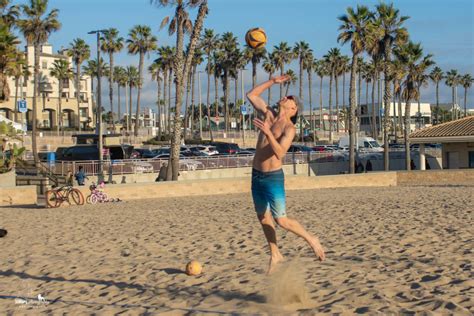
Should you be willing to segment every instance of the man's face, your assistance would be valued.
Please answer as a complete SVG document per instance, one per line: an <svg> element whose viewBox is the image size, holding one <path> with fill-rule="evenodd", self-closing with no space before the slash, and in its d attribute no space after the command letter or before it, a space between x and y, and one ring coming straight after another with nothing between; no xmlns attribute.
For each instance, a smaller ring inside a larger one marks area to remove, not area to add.
<svg viewBox="0 0 474 316"><path fill-rule="evenodd" d="M295 115L297 112L298 108L293 96L284 96L279 102L279 106L284 108L285 110L285 111L289 112L291 117Z"/></svg>

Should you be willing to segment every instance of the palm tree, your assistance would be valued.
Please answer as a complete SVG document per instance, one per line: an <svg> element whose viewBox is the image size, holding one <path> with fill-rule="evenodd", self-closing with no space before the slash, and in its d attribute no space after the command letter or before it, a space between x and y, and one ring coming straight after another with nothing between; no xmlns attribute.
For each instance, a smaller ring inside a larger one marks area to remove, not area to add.
<svg viewBox="0 0 474 316"><path fill-rule="evenodd" d="M176 54L174 66L175 72L175 80L176 94L175 105L176 111L171 153L167 171L167 180L177 180L179 168L179 156L181 136L181 118L178 112L181 106L184 87L184 81L187 77L190 70L195 48L199 39L205 17L208 11L207 0L151 0L161 6L171 6L176 7L175 14L171 22L168 16L162 22L162 27L169 22L169 35L176 33ZM198 12L193 28L186 9L188 7L193 8L199 6ZM189 49L185 57L183 52L184 42L184 35L186 31L192 33L189 44Z"/></svg>
<svg viewBox="0 0 474 316"><path fill-rule="evenodd" d="M299 95L298 95L301 101L303 102L303 79L304 63L305 61L308 57L310 54L312 57L312 49L309 48L309 44L303 41L301 41L296 43L293 49L293 53L296 58L298 59L299 65Z"/></svg>
<svg viewBox="0 0 474 316"><path fill-rule="evenodd" d="M244 55L246 60L250 60L252 65L252 87L256 87L257 77L257 67L263 58L264 59L267 54L265 47L253 48L246 45L244 52Z"/></svg>
<svg viewBox="0 0 474 316"><path fill-rule="evenodd" d="M329 141L332 142L333 140L333 123L332 118L333 114L332 99L332 89L333 81L336 77L336 72L341 55L339 48L331 48L327 54L323 56L328 67L330 80L329 89ZM336 98L337 96L337 83L336 85Z"/></svg>
<svg viewBox="0 0 474 316"><path fill-rule="evenodd" d="M273 53L272 54L268 53L265 57L264 60L262 67L263 66L264 71L268 73L268 79L271 80L275 71L276 71L276 66ZM268 100L267 104L271 107L271 86L270 86L267 91L268 95Z"/></svg>
<svg viewBox="0 0 474 316"><path fill-rule="evenodd" d="M163 74L163 89L164 111L165 117L167 113L168 118L165 122L165 128L169 136L170 133L170 105L169 100L167 96L168 92L168 85L169 83L168 76L172 69L174 60L174 55L175 53L173 48L169 46L159 47L157 50L159 58L154 61L161 65Z"/></svg>
<svg viewBox="0 0 474 316"><path fill-rule="evenodd" d="M440 114L439 107L439 82L444 78L444 74L441 68L437 67L435 67L431 72L429 76L431 80L435 83L436 87L436 114L435 118L436 120L436 124L439 124L439 112Z"/></svg>
<svg viewBox="0 0 474 316"><path fill-rule="evenodd" d="M211 58L214 51L218 48L219 44L219 35L217 34L215 35L213 29L205 29L199 46L202 48L207 56L207 102L208 124L209 131L210 133L211 141L213 141L213 136L211 128L210 101L210 90L211 80L210 78L212 73L211 70L212 61Z"/></svg>
<svg viewBox="0 0 474 316"><path fill-rule="evenodd" d="M1 18L0 23L7 27L9 31L15 24L20 14L20 7L17 5L11 5L10 7L10 0L1 0L0 3L0 14Z"/></svg>
<svg viewBox="0 0 474 316"><path fill-rule="evenodd" d="M197 72L197 66L201 64L203 61L203 51L197 47L194 52L194 56L192 60L190 73L192 77L192 99L191 103L192 107L192 122L194 122L194 112L195 106L194 108L195 103L194 100L195 83L195 79ZM201 104L199 104L199 112L200 114L199 119L199 123L201 127L202 120L201 113L202 115ZM191 128L193 133L193 128L194 124L192 123ZM186 129L184 134L186 137ZM186 128L186 123L185 125L185 130ZM199 136L202 137L202 135Z"/></svg>
<svg viewBox="0 0 474 316"><path fill-rule="evenodd" d="M109 57L109 90L110 110L112 114L112 118L114 117L113 96L114 72L114 54L119 52L123 49L124 43L123 44L124 39L122 37L118 37L119 31L114 28L110 28L104 32L103 32L100 40L101 44L100 48L104 53L108 53ZM115 121L116 120L112 119L113 129L115 133Z"/></svg>
<svg viewBox="0 0 474 316"><path fill-rule="evenodd" d="M12 34L6 26L1 26L0 29L0 100L4 101L8 101L10 94L10 88L7 80L9 75L14 71L15 65L15 61L17 58L18 52L16 46L21 43L16 36Z"/></svg>
<svg viewBox="0 0 474 316"><path fill-rule="evenodd" d="M285 72L285 64L286 64L290 62L294 59L294 54L290 46L285 42L281 42L278 46L274 46L274 49L272 54L275 61L276 67L278 69L280 69L280 73L282 76ZM280 99L284 98L283 97L283 86L285 85L280 85Z"/></svg>
<svg viewBox="0 0 474 316"><path fill-rule="evenodd" d="M20 78L23 76L28 76L28 68L27 62L25 58L25 54L17 50L15 55L14 60L11 60L11 67L6 67L11 69L6 72L14 78L15 86L15 98L14 103L16 106L18 99L18 90L20 82ZM19 122L18 114L19 112L15 110L15 122ZM8 53L2 56L6 57L7 61L12 56ZM0 47L0 53L2 50ZM1 38L0 41L1 44Z"/></svg>
<svg viewBox="0 0 474 316"><path fill-rule="evenodd" d="M151 75L152 79L156 81L157 83L157 102L158 124L158 131L159 139L161 139L162 126L161 125L161 83L162 79L161 74L163 68L159 61L155 60L149 67L148 70Z"/></svg>
<svg viewBox="0 0 474 316"><path fill-rule="evenodd" d="M419 67L416 79L416 81L418 92L418 100L417 98L418 105L417 118L418 124L418 128L422 128L423 124L422 122L421 107L421 87L426 87L428 84L429 79L429 75L426 74L427 68L431 66L434 62L430 61L424 64L425 67Z"/></svg>
<svg viewBox="0 0 474 316"><path fill-rule="evenodd" d="M140 102L141 91L143 80L143 76L144 58L145 54L149 52L157 49L157 38L151 34L151 27L144 25L137 25L131 29L129 33L129 37L126 42L127 42L128 52L133 55L139 54L139 79L137 95L136 116L134 134L136 138L138 135L139 124Z"/></svg>
<svg viewBox="0 0 474 316"><path fill-rule="evenodd" d="M355 91L357 65L359 54L361 54L366 46L371 43L371 18L372 14L366 6L358 5L356 10L350 7L346 11L346 15L340 16L339 19L342 23L340 27L339 26L340 33L338 37L338 41L344 44L350 42L352 54L350 93L350 109L349 114L350 120L349 130L350 138L349 161L349 167L350 173L355 173L355 159L354 154L355 146L355 121L356 99L356 89Z"/></svg>
<svg viewBox="0 0 474 316"><path fill-rule="evenodd" d="M344 122L344 126L345 132L347 132L349 123L348 121L349 117L347 114L349 113L346 101L346 73L350 72L350 60L349 56L344 55L341 57L340 66L340 74L342 74L343 80L343 100L342 104L345 110L346 117L345 115L346 120ZM361 79L360 64L357 65L359 65L357 70L359 78L359 95L361 92ZM359 100L358 102L358 107L360 106L360 102ZM360 100L360 96L358 96L359 99Z"/></svg>
<svg viewBox="0 0 474 316"><path fill-rule="evenodd" d="M399 59L406 68L407 75L403 83L403 87L402 96L405 102L404 130L405 148L405 157L406 169L410 170L411 166L410 165L411 160L410 155L410 144L408 135L411 129L410 119L411 107L411 101L418 99L419 90L417 88L417 84L416 80L420 70L421 69L428 67L425 65L431 63L431 56L427 55L423 58L423 50L420 44L409 41L408 43L401 46L394 51L396 55L397 59Z"/></svg>
<svg viewBox="0 0 474 316"><path fill-rule="evenodd" d="M307 55L305 59L303 65L303 69L307 70L308 82L308 94L309 98L310 116L310 126L311 130L313 133L313 141L315 141L314 126L313 108L312 101L312 76L317 66L317 60L314 58L312 53Z"/></svg>
<svg viewBox="0 0 474 316"><path fill-rule="evenodd" d="M289 90L290 86L295 85L298 80L298 78L296 74L293 70L290 69L286 71L285 75L289 76L290 79L286 82L285 81L286 90L285 95L288 95Z"/></svg>
<svg viewBox="0 0 474 316"><path fill-rule="evenodd" d="M97 95L97 91L94 91L94 78L98 78L98 67L100 67L101 72L102 76L103 76L107 77L108 75L109 68L107 63L106 63L102 57L101 57L98 65L97 59L88 60L86 65L84 67L83 65L83 70L84 74L85 74L91 78L91 85L92 93L93 91L95 98ZM99 113L96 103L95 105L94 113L95 119L95 123L97 129L98 125L99 119L98 113ZM77 69L76 71L76 77L77 75Z"/></svg>
<svg viewBox="0 0 474 316"><path fill-rule="evenodd" d="M398 143L398 130L403 131L402 116L402 100L401 96L402 88L401 84L406 74L406 68L404 64L399 59L395 58L390 65L390 69L391 79L393 83L393 92L394 96L393 100L394 104L394 126L395 142ZM398 111L397 109L396 102L398 99ZM394 51L398 49L398 47L395 47ZM395 117L395 112L397 114Z"/></svg>
<svg viewBox="0 0 474 316"><path fill-rule="evenodd" d="M39 78L39 63L41 46L47 41L51 33L58 30L61 26L60 22L57 20L58 14L58 10L54 9L47 13L48 0L30 0L29 5L23 4L21 8L24 18L17 21L17 25L23 34L28 44L34 46L34 78L33 107L32 119L33 123L32 138L32 148L35 165L38 165L39 160L38 155L36 135L37 105L37 101Z"/></svg>
<svg viewBox="0 0 474 316"><path fill-rule="evenodd" d="M462 77L458 74L457 70L452 69L446 73L446 80L445 84L451 87L452 89L452 117L451 115L452 120L454 120L458 118L456 105L458 105L457 102L457 87L460 83Z"/></svg>
<svg viewBox="0 0 474 316"><path fill-rule="evenodd" d="M81 64L90 57L90 48L88 44L86 44L84 40L76 37L70 45L67 53L72 59L76 67L76 76L75 85L78 116L77 126L79 131L81 131L80 114L80 101L81 103L80 92ZM93 79L91 76L91 82Z"/></svg>
<svg viewBox="0 0 474 316"><path fill-rule="evenodd" d="M467 115L467 91L472 85L472 83L474 80L470 74L465 74L467 75L462 76L460 83L464 88L464 117L468 116Z"/></svg>
<svg viewBox="0 0 474 316"><path fill-rule="evenodd" d="M319 101L319 126L320 130L325 130L325 127L323 121L323 89L322 89L324 77L329 75L328 65L327 64L326 60L322 59L317 62L316 71L316 73L320 79L319 96L320 96Z"/></svg>
<svg viewBox="0 0 474 316"><path fill-rule="evenodd" d="M376 5L376 14L375 18L381 32L380 35L384 64L383 62L384 82L384 134L384 165L385 171L389 171L389 142L388 138L389 132L389 117L390 113L391 85L389 79L389 69L394 45L403 45L408 39L408 33L406 28L401 25L410 17L400 15L399 10L394 8L393 3L389 4L382 3Z"/></svg>
<svg viewBox="0 0 474 316"><path fill-rule="evenodd" d="M117 85L117 94L118 102L117 111L117 115L119 123L121 123L122 118L121 107L121 97L120 88L125 86L126 84L126 72L124 67L120 66L114 66L113 75L114 81Z"/></svg>
<svg viewBox="0 0 474 316"><path fill-rule="evenodd" d="M71 69L70 70L70 65L68 61L64 59L58 59L54 61L54 62L50 71L50 75L58 80L58 87L59 85L58 94L58 107L57 120L58 118L57 128L58 136L60 130L62 127L62 93L65 80L66 82L73 78L73 73Z"/></svg>
<svg viewBox="0 0 474 316"><path fill-rule="evenodd" d="M127 131L129 135L131 131L132 121L132 88L140 86L141 82L140 83L141 77L139 71L136 66L127 66L125 70L126 70L126 74L127 84L129 88L129 107L127 111L128 115L127 120ZM135 118L135 131L138 124L139 119L138 114Z"/></svg>
<svg viewBox="0 0 474 316"><path fill-rule="evenodd" d="M217 65L222 71L222 79L224 98L224 111L225 131L228 131L229 116L228 105L229 84L229 80L230 72L235 62L237 55L238 43L237 39L232 32L227 32L222 35L220 49L217 53Z"/></svg>

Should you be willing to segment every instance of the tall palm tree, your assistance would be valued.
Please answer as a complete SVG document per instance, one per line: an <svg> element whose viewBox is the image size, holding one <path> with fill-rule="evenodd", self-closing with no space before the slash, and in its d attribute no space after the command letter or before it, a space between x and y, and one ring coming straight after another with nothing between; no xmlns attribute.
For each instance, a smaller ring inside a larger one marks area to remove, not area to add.
<svg viewBox="0 0 474 316"><path fill-rule="evenodd" d="M409 41L407 44L402 45L396 50L394 52L396 56L402 63L406 67L407 75L403 83L403 87L402 96L405 102L404 130L405 150L405 159L406 169L410 170L411 166L410 147L409 137L408 136L411 130L411 126L410 122L411 116L411 101L418 99L419 90L417 88L417 77L420 69L427 68L426 64L431 63L431 56L427 55L423 57L423 50L420 44Z"/></svg>
<svg viewBox="0 0 474 316"><path fill-rule="evenodd" d="M18 90L20 82L20 77L29 75L27 62L25 58L25 53L17 50L14 55L14 59L12 59L9 53L2 55L5 59L10 60L10 67L6 66L8 75L14 78L15 86L15 98L14 103L16 106L18 99ZM19 122L18 114L19 112L15 110L15 119L14 117L15 122ZM0 48L0 53L4 53L3 48ZM1 60L0 64L4 63ZM2 70L5 67L1 66ZM1 38L0 39L0 43L2 43Z"/></svg>
<svg viewBox="0 0 474 316"><path fill-rule="evenodd" d="M97 59L88 60L86 65L83 66L83 73L90 77L91 79L91 88L93 93L96 98L97 96L97 91L94 90L94 78L98 78L98 67L100 67L101 73L101 75L107 77L108 75L109 68L107 63L106 63L102 57L101 57L99 62L98 64ZM96 129L98 126L99 119L98 114L98 110L96 102L95 101L95 105L93 102L94 108L93 115L95 116L95 120ZM77 75L77 69L76 71L76 77Z"/></svg>
<svg viewBox="0 0 474 316"><path fill-rule="evenodd" d="M298 95L302 103L303 101L303 83L304 63L306 59L307 59L309 55L312 55L312 49L310 49L309 44L304 41L300 41L300 42L295 43L293 50L294 57L298 59L299 67L299 95ZM300 113L301 113L303 109L300 109Z"/></svg>
<svg viewBox="0 0 474 316"><path fill-rule="evenodd" d="M136 66L127 66L125 70L126 70L126 74L128 89L129 87L129 103L128 105L129 107L127 111L128 115L127 120L127 130L129 134L131 133L132 119L132 107L133 109L132 94L133 88L138 87L140 86L140 82L141 78L139 71ZM139 117L136 114L135 121L135 131L138 124Z"/></svg>
<svg viewBox="0 0 474 316"><path fill-rule="evenodd" d="M120 89L121 87L125 87L127 82L125 68L121 66L114 66L114 73L113 75L114 81L117 85L117 102L118 100L117 109L117 115L119 123L121 123L122 119L121 106L121 96Z"/></svg>
<svg viewBox="0 0 474 316"><path fill-rule="evenodd" d="M404 64L397 57L390 63L390 69L391 79L393 83L393 92L394 96L393 101L394 105L394 126L395 142L398 143L398 130L403 131L402 114L402 100L401 96L402 88L401 84L406 74L406 68ZM398 99L398 111L396 102ZM395 47L394 51L398 49L398 47Z"/></svg>
<svg viewBox="0 0 474 316"><path fill-rule="evenodd" d="M80 91L81 65L85 60L89 59L90 55L90 48L88 44L86 44L84 40L76 37L70 45L70 47L67 52L72 59L76 67L76 74L75 85L77 106L78 120L77 122L78 130L81 131L80 112Z"/></svg>
<svg viewBox="0 0 474 316"><path fill-rule="evenodd" d="M298 80L298 78L295 72L291 69L290 69L285 72L287 73L283 74L289 76L289 80L285 82L286 89L285 94L288 95L290 86L291 86L295 85Z"/></svg>
<svg viewBox="0 0 474 316"><path fill-rule="evenodd" d="M315 141L314 126L313 108L312 99L312 83L313 73L315 70L317 66L317 60L314 58L312 53L307 55L304 61L303 65L303 69L305 69L307 73L308 79L308 92L310 112L310 127L313 134L313 141Z"/></svg>
<svg viewBox="0 0 474 316"><path fill-rule="evenodd" d="M269 53L265 56L264 61L262 66L265 72L269 74L268 79L271 80L275 71L276 71L276 66L274 58L273 53ZM268 97L267 103L270 107L271 105L271 86L267 89Z"/></svg>
<svg viewBox="0 0 474 316"><path fill-rule="evenodd" d="M332 94L333 79L336 79L336 72L339 62L341 55L339 48L331 48L327 54L323 56L328 67L330 80L329 89L329 141L332 142L333 140L333 128L334 128L332 119L333 115ZM337 97L337 85L336 83L336 99Z"/></svg>
<svg viewBox="0 0 474 316"><path fill-rule="evenodd" d="M464 90L464 117L468 116L467 115L467 91L472 85L472 83L474 80L470 74L465 74L461 79L461 85L463 86Z"/></svg>
<svg viewBox="0 0 474 316"><path fill-rule="evenodd" d="M109 55L109 91L110 109L113 119L114 115L113 96L114 72L114 54L119 52L123 49L124 43L123 44L124 39L118 36L119 34L118 30L114 28L110 28L102 33L100 41L101 44L100 49ZM115 132L115 121L116 120L112 119L112 123L114 132Z"/></svg>
<svg viewBox="0 0 474 316"><path fill-rule="evenodd" d="M169 135L170 133L170 105L168 97L167 98L168 92L168 86L169 82L168 77L173 67L174 57L175 52L173 48L169 46L159 47L157 50L159 58L154 61L161 65L163 74L163 93L164 109L163 114L168 118L165 122L165 126L164 131L165 129Z"/></svg>
<svg viewBox="0 0 474 316"><path fill-rule="evenodd" d="M372 15L368 8L365 6L358 5L356 10L350 7L346 9L346 14L338 18L342 23L339 28L340 33L337 40L345 44L350 42L351 46L352 56L350 90L350 109L349 114L350 120L349 131L350 139L349 162L349 167L350 173L355 173L355 159L354 155L355 145L355 121L356 99L356 89L355 91L357 64L359 55L363 52L365 47L371 42L371 19Z"/></svg>
<svg viewBox="0 0 474 316"><path fill-rule="evenodd" d="M184 81L187 77L191 67L192 58L200 36L203 25L204 19L208 13L207 0L151 0L161 6L171 6L176 8L175 14L171 20L167 17L163 20L161 25L163 26L169 23L169 35L176 33L176 54L174 66L175 72L175 80L176 94L175 105L176 111L172 142L172 148L167 171L167 180L178 180L180 143L181 139L181 118L178 112L181 106L184 87ZM199 6L198 13L194 25L194 27L185 8L193 8ZM191 34L188 52L184 56L184 35L186 31Z"/></svg>
<svg viewBox="0 0 474 316"><path fill-rule="evenodd" d="M456 105L459 106L457 103L457 86L460 84L461 78L460 74L456 70L452 69L446 73L446 79L445 83L446 85L451 87L452 89L452 117L451 115L452 120L458 119L458 115Z"/></svg>
<svg viewBox="0 0 474 316"><path fill-rule="evenodd" d="M340 74L342 74L343 80L342 88L343 94L343 100L342 104L344 109L345 109L345 117L344 126L345 132L347 132L349 123L348 121L349 117L347 114L349 113L347 105L346 96L345 91L346 93L346 74L351 71L350 70L350 57L345 55L344 54L341 58L340 65ZM359 95L361 92L361 80L360 63L357 70L358 71L359 79ZM357 105L359 108L360 106L360 100ZM360 95L359 98L360 99Z"/></svg>
<svg viewBox="0 0 474 316"><path fill-rule="evenodd" d="M417 118L418 124L418 128L422 128L423 124L422 120L423 120L421 113L421 93L420 91L422 87L426 87L428 84L429 79L429 75L427 73L426 75L427 68L431 66L434 62L433 63L430 58L429 62L424 64L424 67L419 67L416 79L416 81L418 92L418 100L417 98L418 105Z"/></svg>
<svg viewBox="0 0 474 316"><path fill-rule="evenodd" d="M203 55L203 51L197 47L196 47L192 61L191 65L191 69L190 73L192 77L192 103L191 101L192 109L192 122L194 121L195 97L194 99L195 84L195 80L197 72L197 68L203 61L204 60L202 56ZM201 104L199 104L199 114L200 112L199 120L200 126L202 122L202 116L201 118L202 111ZM191 125L192 133L194 124ZM183 135L186 135L186 130L185 130L185 134ZM186 123L185 125L185 129L186 129ZM199 136L202 137L202 135Z"/></svg>
<svg viewBox="0 0 474 316"><path fill-rule="evenodd" d="M137 25L131 29L129 33L129 37L126 42L127 42L128 52L133 55L139 54L139 80L137 92L136 116L134 133L135 137L138 136L139 124L140 103L141 91L143 80L143 74L144 60L145 54L149 52L157 49L157 38L151 34L151 27L144 25Z"/></svg>
<svg viewBox="0 0 474 316"><path fill-rule="evenodd" d="M280 74L284 76L285 70L285 66L286 64L291 62L294 58L294 54L291 47L285 42L281 42L278 46L274 46L273 55L277 69L280 69ZM280 99L284 98L283 97L283 86L285 85L280 85Z"/></svg>
<svg viewBox="0 0 474 316"><path fill-rule="evenodd" d="M21 5L21 8L24 18L17 21L17 25L26 39L27 43L34 46L34 80L33 103L32 107L33 109L32 118L33 122L32 139L32 148L35 165L38 165L39 160L38 155L36 135L37 127L36 128L37 112L37 101L39 78L40 70L39 72L40 50L42 45L46 43L51 33L58 30L61 26L61 25L57 18L58 16L58 9L53 9L49 12L47 12L48 0L30 0L29 5L25 4Z"/></svg>
<svg viewBox="0 0 474 316"><path fill-rule="evenodd" d="M160 140L161 138L162 129L161 122L161 84L162 80L163 80L161 75L163 67L162 66L159 62L160 61L155 60L148 68L149 73L150 73L153 81L154 79L157 83L157 103L158 125L158 133Z"/></svg>
<svg viewBox="0 0 474 316"><path fill-rule="evenodd" d="M212 61L212 55L214 51L218 48L219 44L219 35L214 33L213 29L205 29L199 45L204 51L207 56L207 100L208 126L210 134L211 140L213 142L213 136L211 127L210 102L210 95L211 77L212 73L211 69Z"/></svg>
<svg viewBox="0 0 474 316"><path fill-rule="evenodd" d="M436 124L439 124L439 112L440 114L439 105L439 83L444 77L444 73L441 68L437 67L435 67L431 72L429 76L431 80L435 83L436 89L436 115L435 120L436 118Z"/></svg>
<svg viewBox="0 0 474 316"><path fill-rule="evenodd" d="M4 101L8 101L10 94L10 88L8 82L8 76L10 76L15 67L15 61L17 57L18 53L17 46L20 42L16 36L10 32L8 28L0 25L0 100Z"/></svg>
<svg viewBox="0 0 474 316"><path fill-rule="evenodd" d="M384 165L385 171L389 171L389 142L388 138L389 132L389 117L390 113L391 85L389 79L389 68L392 56L392 52L394 45L398 46L404 44L408 39L408 30L402 24L410 17L406 16L401 16L399 10L394 7L393 3L387 4L382 2L376 6L376 13L375 18L379 24L381 45L384 63L383 62L384 82L384 124Z"/></svg>
<svg viewBox="0 0 474 316"><path fill-rule="evenodd" d="M58 135L60 130L62 130L62 93L65 81L68 81L73 78L73 73L71 69L70 70L70 65L68 61L64 59L56 59L50 69L50 76L56 78L58 81L58 109L57 118L58 122L57 125L57 129Z"/></svg>
<svg viewBox="0 0 474 316"><path fill-rule="evenodd" d="M217 54L218 60L217 59L218 66L222 71L222 79L224 98L224 112L225 130L227 133L229 126L229 110L228 106L229 84L229 80L230 72L234 65L237 55L238 43L237 39L232 32L227 32L222 35L220 49Z"/></svg>
<svg viewBox="0 0 474 316"><path fill-rule="evenodd" d="M325 59L320 59L317 64L316 69L316 73L320 79L319 94L319 126L320 130L325 130L325 128L323 120L323 89L322 89L324 77L329 75L329 71L327 63Z"/></svg>

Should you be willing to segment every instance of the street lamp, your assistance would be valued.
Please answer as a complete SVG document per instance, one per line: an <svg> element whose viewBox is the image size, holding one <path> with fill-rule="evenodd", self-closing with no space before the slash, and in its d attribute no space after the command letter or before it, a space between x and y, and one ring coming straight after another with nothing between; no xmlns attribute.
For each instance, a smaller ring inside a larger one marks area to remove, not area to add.
<svg viewBox="0 0 474 316"><path fill-rule="evenodd" d="M103 171L103 142L102 127L102 123L101 92L101 77L100 52L100 34L105 32L108 30L97 30L88 32L88 34L96 34L97 38L97 85L96 102L97 100L96 111L98 130L96 127L96 131L99 135L99 163L98 182L102 182L104 178ZM76 91L78 98L79 96L79 91ZM80 123L80 117L79 119L79 125Z"/></svg>

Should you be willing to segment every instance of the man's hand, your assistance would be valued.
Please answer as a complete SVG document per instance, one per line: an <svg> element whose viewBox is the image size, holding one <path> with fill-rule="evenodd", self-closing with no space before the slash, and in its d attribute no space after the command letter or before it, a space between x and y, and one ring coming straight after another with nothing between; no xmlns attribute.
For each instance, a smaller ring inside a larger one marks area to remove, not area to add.
<svg viewBox="0 0 474 316"><path fill-rule="evenodd" d="M253 121L256 127L260 129L265 135L267 135L271 133L270 127L268 123L268 122L260 120L261 119L255 118Z"/></svg>
<svg viewBox="0 0 474 316"><path fill-rule="evenodd" d="M273 77L272 79L273 83L278 84L280 84L285 82L289 80L290 80L290 76L288 75L283 75L281 76Z"/></svg>

